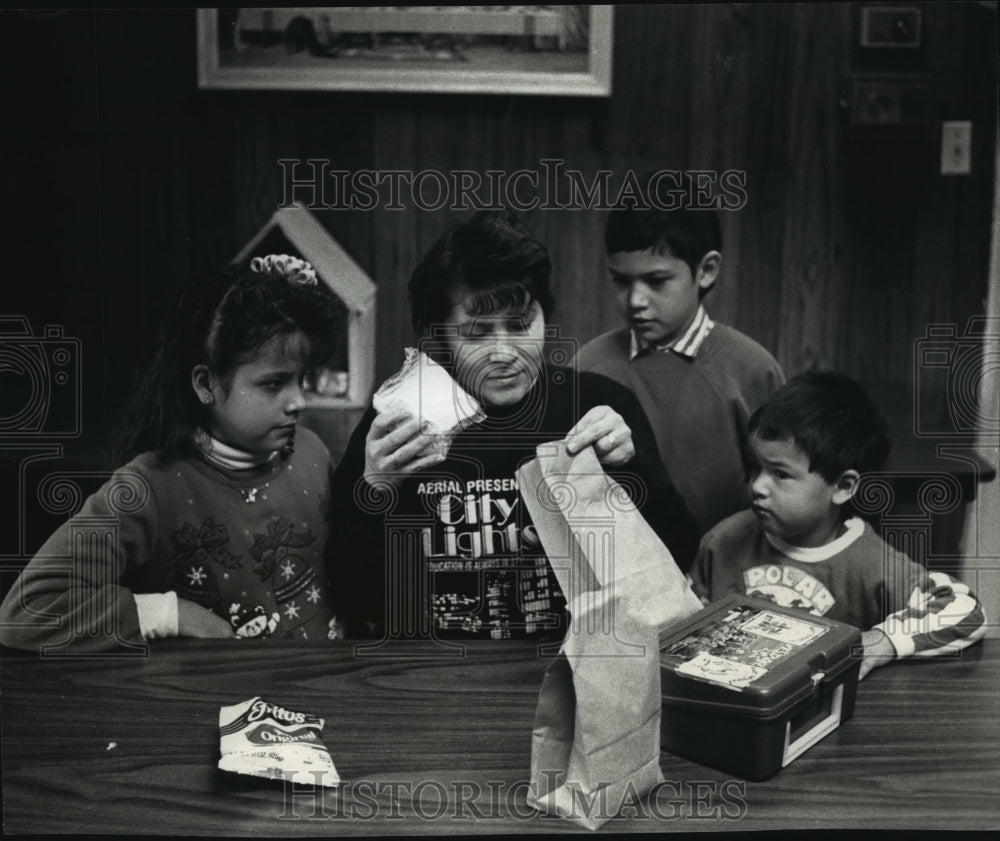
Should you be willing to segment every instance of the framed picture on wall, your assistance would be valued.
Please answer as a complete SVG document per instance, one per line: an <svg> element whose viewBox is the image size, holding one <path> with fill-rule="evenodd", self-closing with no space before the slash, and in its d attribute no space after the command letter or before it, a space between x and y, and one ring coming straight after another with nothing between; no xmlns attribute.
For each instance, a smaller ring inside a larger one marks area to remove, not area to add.
<svg viewBox="0 0 1000 841"><path fill-rule="evenodd" d="M204 89L247 89L491 93L585 96L610 95L613 36L613 7L609 5L540 5L536 6L465 6L311 7L206 9L197 11L198 83Z"/></svg>

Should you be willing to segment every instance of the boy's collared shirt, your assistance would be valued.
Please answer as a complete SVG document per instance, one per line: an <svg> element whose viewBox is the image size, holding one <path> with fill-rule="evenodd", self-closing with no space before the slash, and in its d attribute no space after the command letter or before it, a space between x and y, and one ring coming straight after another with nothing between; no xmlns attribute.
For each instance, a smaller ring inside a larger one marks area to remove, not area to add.
<svg viewBox="0 0 1000 841"><path fill-rule="evenodd" d="M633 330L630 330L630 345L629 358L630 362L638 356L647 352L666 352L670 351L694 359L715 324L708 315L703 305L699 305L695 317L683 335L671 342L658 345L649 344Z"/></svg>

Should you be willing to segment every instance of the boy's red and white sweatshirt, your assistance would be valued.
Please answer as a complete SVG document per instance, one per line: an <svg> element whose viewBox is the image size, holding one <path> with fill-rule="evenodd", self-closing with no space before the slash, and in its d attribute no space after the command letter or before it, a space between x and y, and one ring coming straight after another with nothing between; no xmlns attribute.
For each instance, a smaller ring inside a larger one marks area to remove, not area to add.
<svg viewBox="0 0 1000 841"><path fill-rule="evenodd" d="M841 534L829 544L812 548L796 547L764 531L751 510L727 518L704 536L691 575L696 594L710 601L735 592L769 599L780 605L799 608L865 629L881 629L891 641L899 657L931 657L959 651L984 637L987 620L981 604L965 584L945 573L928 571L880 538L868 524L857 518L848 519Z"/></svg>

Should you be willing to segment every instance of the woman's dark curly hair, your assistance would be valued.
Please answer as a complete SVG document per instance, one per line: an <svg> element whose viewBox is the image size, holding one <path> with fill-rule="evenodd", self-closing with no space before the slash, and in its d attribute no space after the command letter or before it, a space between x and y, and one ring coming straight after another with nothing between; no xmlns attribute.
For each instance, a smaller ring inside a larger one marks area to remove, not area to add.
<svg viewBox="0 0 1000 841"><path fill-rule="evenodd" d="M441 323L453 309L455 292L464 289L473 295L469 315L485 315L508 308L515 313L524 313L537 300L547 320L555 307L549 281L552 269L549 253L514 214L506 211L484 211L450 229L441 236L411 275L408 288L412 323L419 336L427 334L433 325Z"/></svg>
<svg viewBox="0 0 1000 841"><path fill-rule="evenodd" d="M307 285L251 270L248 265L233 265L209 278L187 283L180 292L162 330L159 343L144 375L139 378L123 423L115 455L120 465L142 452L153 451L162 459L182 453L190 448L195 430L204 423L205 408L196 397L191 381L192 369L199 364L207 365L228 389L237 366L253 358L259 348L274 337L302 331L308 339L308 368L327 360L334 352L336 323L342 318L343 306L323 284Z"/></svg>

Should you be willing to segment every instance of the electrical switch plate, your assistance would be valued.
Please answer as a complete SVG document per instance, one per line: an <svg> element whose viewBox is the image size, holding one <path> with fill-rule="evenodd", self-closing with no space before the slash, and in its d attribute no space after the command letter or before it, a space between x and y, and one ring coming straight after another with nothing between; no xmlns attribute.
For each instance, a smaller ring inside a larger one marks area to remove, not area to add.
<svg viewBox="0 0 1000 841"><path fill-rule="evenodd" d="M972 123L968 121L947 121L942 123L941 168L941 173L947 175L971 174L971 139Z"/></svg>

